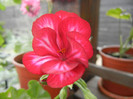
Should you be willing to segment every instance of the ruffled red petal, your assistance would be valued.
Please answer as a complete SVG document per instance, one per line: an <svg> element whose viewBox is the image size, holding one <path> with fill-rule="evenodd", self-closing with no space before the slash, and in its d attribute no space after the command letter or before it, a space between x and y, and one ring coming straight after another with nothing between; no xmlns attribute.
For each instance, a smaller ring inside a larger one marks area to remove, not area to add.
<svg viewBox="0 0 133 99"><path fill-rule="evenodd" d="M59 33L61 34L67 32L65 33L71 32L75 32L79 33L85 37L87 39L89 39L91 34L91 30L90 26L88 22L80 18L76 17L69 17L71 18L67 18L62 21L59 25Z"/></svg>
<svg viewBox="0 0 133 99"><path fill-rule="evenodd" d="M29 52L25 54L24 53L23 59L23 63L24 65L28 70L29 71L34 74L37 74L41 75L46 74L42 72L41 67L44 63L48 61L53 60L56 58L52 56L40 56L36 55L32 50L31 52Z"/></svg>
<svg viewBox="0 0 133 99"><path fill-rule="evenodd" d="M50 87L55 88L61 88L67 85L73 84L74 82L81 78L85 70L84 66L80 65L78 66L74 69L70 71L60 74L50 74L47 79L47 83Z"/></svg>
<svg viewBox="0 0 133 99"><path fill-rule="evenodd" d="M63 21L65 18L72 17L80 17L78 15L74 13L61 10L55 13L55 15L56 15L62 19Z"/></svg>
<svg viewBox="0 0 133 99"><path fill-rule="evenodd" d="M43 65L41 68L44 73L51 74L56 74L63 73L69 71L73 69L77 66L78 66L79 62L76 62L73 60L68 59L63 61L64 60L56 59L54 60L49 61L44 64Z"/></svg>
<svg viewBox="0 0 133 99"><path fill-rule="evenodd" d="M74 40L70 38L68 39L69 41L69 45L70 43L69 48L66 52L65 55L66 59L76 60L75 61L75 62L79 62L79 63L84 65L84 66L88 67L88 59L85 51L81 45L77 42Z"/></svg>
<svg viewBox="0 0 133 99"><path fill-rule="evenodd" d="M57 44L56 43L56 39L57 35L56 37L56 32L53 30L49 28L45 28L41 29L39 32L38 30L38 34L35 38L34 36L32 47L33 45L33 48L36 54L41 56L48 55L52 55L57 56L58 55L57 51L59 50Z"/></svg>
<svg viewBox="0 0 133 99"><path fill-rule="evenodd" d="M84 49L89 60L93 55L93 49L91 44L89 40L84 38L81 34L75 32L71 32L67 34L69 35L68 36L72 38L81 45Z"/></svg>
<svg viewBox="0 0 133 99"><path fill-rule="evenodd" d="M33 24L32 29L33 36L34 36L38 35L38 31L43 28L50 28L54 30L58 33L58 24L60 23L61 19L57 16L53 14L47 14L43 15L36 20Z"/></svg>

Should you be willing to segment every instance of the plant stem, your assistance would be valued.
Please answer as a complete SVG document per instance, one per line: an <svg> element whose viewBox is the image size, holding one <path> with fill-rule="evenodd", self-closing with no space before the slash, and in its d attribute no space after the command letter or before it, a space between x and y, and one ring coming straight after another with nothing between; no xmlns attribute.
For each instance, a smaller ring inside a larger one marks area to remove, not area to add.
<svg viewBox="0 0 133 99"><path fill-rule="evenodd" d="M133 48L133 38L132 36L131 43L131 48ZM133 28L133 21L132 16L130 20L131 20L131 25Z"/></svg>
<svg viewBox="0 0 133 99"><path fill-rule="evenodd" d="M123 48L123 39L121 31L121 19L119 19L119 32L120 44L120 51L119 49L120 57L121 59L122 55L123 50L122 52Z"/></svg>
<svg viewBox="0 0 133 99"><path fill-rule="evenodd" d="M52 13L53 8L53 4L51 0L49 1L48 2L48 12L51 13Z"/></svg>
<svg viewBox="0 0 133 99"><path fill-rule="evenodd" d="M77 85L82 91L85 99L97 99L96 96L95 97L87 87L87 84L83 81L85 80L80 79L73 84Z"/></svg>

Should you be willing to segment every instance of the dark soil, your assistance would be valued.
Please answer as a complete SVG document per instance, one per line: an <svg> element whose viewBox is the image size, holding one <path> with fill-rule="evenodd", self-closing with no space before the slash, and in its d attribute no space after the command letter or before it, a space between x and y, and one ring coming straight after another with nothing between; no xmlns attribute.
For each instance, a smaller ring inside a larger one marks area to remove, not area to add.
<svg viewBox="0 0 133 99"><path fill-rule="evenodd" d="M23 64L22 59L18 61L18 63Z"/></svg>
<svg viewBox="0 0 133 99"><path fill-rule="evenodd" d="M120 58L120 54L117 52L113 53L105 53L113 57ZM133 59L133 55L127 54L125 54L121 57L124 59Z"/></svg>

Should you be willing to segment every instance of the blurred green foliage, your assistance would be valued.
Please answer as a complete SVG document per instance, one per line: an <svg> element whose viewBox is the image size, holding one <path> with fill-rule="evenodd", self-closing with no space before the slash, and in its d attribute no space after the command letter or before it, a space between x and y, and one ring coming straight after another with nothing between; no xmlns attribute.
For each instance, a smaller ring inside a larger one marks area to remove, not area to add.
<svg viewBox="0 0 133 99"><path fill-rule="evenodd" d="M20 89L18 90L12 87L11 87L5 92L0 93L0 99L51 99L49 93L43 89L39 82L34 80L33 80L28 83L29 89L25 90L26 89Z"/></svg>
<svg viewBox="0 0 133 99"><path fill-rule="evenodd" d="M18 5L16 4L21 4L21 0L0 0L0 10L4 11L5 9L6 11L6 7L11 6Z"/></svg>
<svg viewBox="0 0 133 99"><path fill-rule="evenodd" d="M0 5L0 10L4 11L6 8L1 2Z"/></svg>
<svg viewBox="0 0 133 99"><path fill-rule="evenodd" d="M13 0L15 3L20 4L21 4L21 0Z"/></svg>
<svg viewBox="0 0 133 99"><path fill-rule="evenodd" d="M5 41L2 34L3 34L4 31L3 24L0 24L0 47L2 47L2 45L3 45Z"/></svg>

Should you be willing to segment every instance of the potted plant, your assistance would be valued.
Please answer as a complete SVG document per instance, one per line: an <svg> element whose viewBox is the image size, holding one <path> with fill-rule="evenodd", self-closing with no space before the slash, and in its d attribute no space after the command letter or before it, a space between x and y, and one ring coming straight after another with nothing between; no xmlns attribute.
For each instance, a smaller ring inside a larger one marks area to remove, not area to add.
<svg viewBox="0 0 133 99"><path fill-rule="evenodd" d="M64 11L59 11L54 14L47 14L43 15L40 17L34 22L32 27L33 41L32 43L33 51L31 51L16 57L14 63L17 60L21 66L16 66L18 73L20 68L24 70L20 72L24 74L17 74L22 78L19 78L21 82L21 80L25 80L25 82L21 83L21 87L23 88L27 88L27 84L31 79L39 80L40 77L40 83L46 84L54 90L56 87L56 89L60 89L59 95L55 96L52 96L52 98L59 99L66 99L67 95L67 88L71 88L72 90L73 84L76 84L83 92L85 99L96 99L96 98L88 89L86 84L81 78L85 70L88 66L88 61L92 56L93 52L92 47L89 41L90 36L91 32L89 23L86 21L80 18L77 14ZM45 89L49 91L44 85L44 89Z"/></svg>
<svg viewBox="0 0 133 99"><path fill-rule="evenodd" d="M131 30L127 39L123 43L123 37L121 31L121 30L119 30L120 40L120 45L118 46L107 46L103 48L100 50L100 54L102 57L103 66L110 68L116 69L121 71L130 72L128 73L133 73L133 26L131 26ZM107 95L114 98L119 99L123 99L127 98L128 99L133 98L133 88L129 88L125 86L115 83L111 81L105 80L107 79L102 79L99 83L99 88ZM115 8L117 9L110 9L107 13L108 16L119 19L119 26L120 26L120 22L122 19L125 20L131 20L132 22L131 15L124 10L120 8ZM119 27L119 29L122 28L120 27Z"/></svg>

